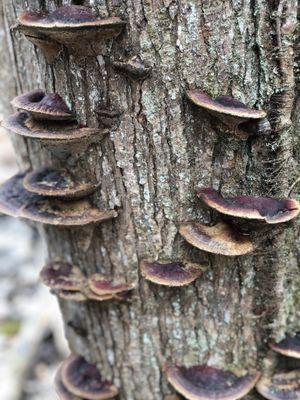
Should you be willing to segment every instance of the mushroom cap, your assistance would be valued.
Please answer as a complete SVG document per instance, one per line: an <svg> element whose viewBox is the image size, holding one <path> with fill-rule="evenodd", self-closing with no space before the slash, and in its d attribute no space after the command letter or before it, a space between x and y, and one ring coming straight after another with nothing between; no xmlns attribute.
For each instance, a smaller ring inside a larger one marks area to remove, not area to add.
<svg viewBox="0 0 300 400"><path fill-rule="evenodd" d="M87 200L65 201L45 197L26 191L23 186L24 172L14 176L0 186L0 212L11 216L29 219L33 221L51 225L62 226L84 226L99 223L116 217L118 213L114 210L106 210L102 211L90 204Z"/></svg>
<svg viewBox="0 0 300 400"><path fill-rule="evenodd" d="M204 365L199 365L188 368L174 365L168 365L166 368L167 379L176 390L185 397L190 400L232 400L239 399L247 394L252 389L259 378L260 374L258 372L248 373L242 376L239 376L229 371L224 370Z"/></svg>
<svg viewBox="0 0 300 400"><path fill-rule="evenodd" d="M87 182L81 183L74 179L73 175L66 170L59 170L48 167L41 167L25 175L23 182L24 187L27 191L48 197L73 198L79 198L84 197L90 194L98 187L98 183Z"/></svg>
<svg viewBox="0 0 300 400"><path fill-rule="evenodd" d="M179 262L161 263L156 261L142 260L140 264L140 268L141 272L145 279L157 284L168 286L182 286L187 285L191 283L197 279L207 268L198 264L186 262Z"/></svg>
<svg viewBox="0 0 300 400"><path fill-rule="evenodd" d="M180 223L179 232L187 242L197 248L208 252L230 256L244 255L254 250L254 246L249 238L235 230L234 228L224 222L220 222L213 226L208 226L200 223L192 222Z"/></svg>
<svg viewBox="0 0 300 400"><path fill-rule="evenodd" d="M212 188L204 188L197 192L198 197L207 205L223 214L241 218L262 220L269 224L273 224L286 222L296 217L299 213L300 209L300 205L296 200L287 198L278 200L276 199L266 197L244 196L240 196L229 198L225 198Z"/></svg>
<svg viewBox="0 0 300 400"><path fill-rule="evenodd" d="M215 99L213 99L201 90L196 89L187 91L187 97L196 105L209 111L210 111L230 116L246 119L258 119L266 117L266 112L262 110L251 109L241 102L229 96L220 96Z"/></svg>
<svg viewBox="0 0 300 400"><path fill-rule="evenodd" d="M261 395L267 399L272 400L300 400L300 370L292 370L294 371L286 372L276 373L271 377L264 376L260 379L256 385L256 389Z"/></svg>
<svg viewBox="0 0 300 400"><path fill-rule="evenodd" d="M53 292L59 297L65 300L79 302L85 302L88 300L86 296L81 292L79 291L67 290L61 289L53 290Z"/></svg>
<svg viewBox="0 0 300 400"><path fill-rule="evenodd" d="M23 110L29 112L35 119L50 120L72 120L76 119L76 115L70 110L64 101L61 96L56 93L50 93L46 94L43 90L38 89L21 95L14 98L11 103L15 108Z"/></svg>
<svg viewBox="0 0 300 400"><path fill-rule="evenodd" d="M40 280L47 286L53 289L60 289L70 291L79 291L85 282L85 278L80 269L67 262L59 261L54 262L50 262L44 266L40 273Z"/></svg>
<svg viewBox="0 0 300 400"><path fill-rule="evenodd" d="M126 292L131 290L135 287L134 286L129 284L117 281L115 281L104 276L100 274L94 274L89 278L88 283L89 287L91 291L95 294L100 296L107 295L114 295L120 293Z"/></svg>
<svg viewBox="0 0 300 400"><path fill-rule="evenodd" d="M294 336L287 335L283 340L278 343L269 343L270 348L276 352L277 352L285 356L300 359L300 333L298 333Z"/></svg>
<svg viewBox="0 0 300 400"><path fill-rule="evenodd" d="M111 382L103 380L101 375L96 366L87 362L82 356L70 355L63 363L61 369L61 376L63 384L70 392L79 397L90 400L99 400L110 399L117 396L118 392L117 388L111 384Z"/></svg>
<svg viewBox="0 0 300 400"><path fill-rule="evenodd" d="M55 377L54 383L55 385L55 389L60 400L80 400L80 398L70 393L64 385L61 378L61 366L57 371Z"/></svg>
<svg viewBox="0 0 300 400"><path fill-rule="evenodd" d="M39 121L34 121L27 112L20 112L12 115L2 121L2 126L12 132L24 137L50 142L54 144L67 143L95 140L95 138L101 139L108 131L99 130L98 128L82 128L72 123L53 122L53 121L46 123Z"/></svg>
<svg viewBox="0 0 300 400"><path fill-rule="evenodd" d="M44 31L49 30L71 30L100 28L110 27L108 26L117 27L115 26L124 27L126 22L117 17L105 18L101 18L89 7L77 5L66 5L58 8L54 11L50 13L32 12L23 12L18 18L20 24L27 27L39 28Z"/></svg>

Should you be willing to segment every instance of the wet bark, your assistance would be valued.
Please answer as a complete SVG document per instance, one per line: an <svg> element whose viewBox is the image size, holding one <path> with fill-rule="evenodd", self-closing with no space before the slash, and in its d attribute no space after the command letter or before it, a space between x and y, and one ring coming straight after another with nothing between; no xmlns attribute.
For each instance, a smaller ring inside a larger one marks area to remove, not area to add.
<svg viewBox="0 0 300 400"><path fill-rule="evenodd" d="M88 275L97 271L135 283L136 289L129 303L89 303L80 305L64 301L60 302L67 337L72 350L97 363L105 376L112 379L120 389L120 399L162 399L172 391L162 372L163 364L168 361L189 365L207 363L223 367L260 368L267 351L266 342L271 338L280 339L286 333L300 330L299 225L296 221L284 228L269 230L255 252L246 256L234 257L213 256L190 247L178 234L178 222L192 220L210 222L215 216L201 206L195 195L195 187L212 186L227 195L243 194L288 196L299 172L299 108L297 104L299 85L297 79L299 55L296 26L298 0L213 1L203 0L125 0L84 2L95 7L101 15L120 16L129 22L125 32L115 41L108 43L102 56L87 58L71 56L66 49L53 66L47 65L40 51L19 34L10 32L9 27L15 23L17 15L24 10L52 10L62 2L48 1L3 0L4 26L10 58L10 70L19 93L40 87L60 93L88 126L110 126L110 135L99 144L91 145L84 154L60 158L32 141L13 137L17 156L23 169L47 164L68 167L80 174L87 170L96 175L101 185L92 200L100 207L119 208L119 216L116 220L102 224L95 229L64 229L40 227L48 245L49 259L59 258L73 262ZM229 94L252 106L267 109L272 127L271 135L243 142L219 131L217 123L186 101L185 89L201 88L213 96ZM178 289L171 289L146 282L139 274L138 263L143 258L208 262L208 271L192 285ZM152 70L150 76L141 81L133 81L113 68L112 61L123 61L137 54ZM117 111L118 117L106 119L102 111ZM295 198L299 186L295 185L291 191Z"/></svg>

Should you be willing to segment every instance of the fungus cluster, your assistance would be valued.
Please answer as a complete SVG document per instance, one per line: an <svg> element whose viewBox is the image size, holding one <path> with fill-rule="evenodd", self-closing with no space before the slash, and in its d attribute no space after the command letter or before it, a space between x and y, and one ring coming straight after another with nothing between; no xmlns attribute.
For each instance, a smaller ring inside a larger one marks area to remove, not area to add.
<svg viewBox="0 0 300 400"><path fill-rule="evenodd" d="M90 200L85 197L90 194L98 187L98 183L94 181L78 181L75 176L65 169L60 170L45 166L32 171L15 175L0 187L0 211L14 217L26 218L41 223L59 226L82 226L99 223L116 217L118 213L114 210L100 210L91 204ZM11 102L15 107L24 111L5 119L2 124L8 130L26 137L48 143L55 143L59 147L62 141L67 147L73 142L88 140L90 136L101 135L98 129L81 128L76 119L76 115L71 111L61 97L55 93L46 94L40 90L36 90L17 97Z"/></svg>
<svg viewBox="0 0 300 400"><path fill-rule="evenodd" d="M295 370L279 371L275 371L274 373L265 375L259 380L256 386L257 391L265 398L271 400L289 400L291 399L296 400L300 399L300 369L293 369ZM290 357L300 359L300 332L293 336L287 335L283 340L278 343L269 343L270 348L274 351L286 357Z"/></svg>
<svg viewBox="0 0 300 400"><path fill-rule="evenodd" d="M87 362L82 356L71 354L62 364L58 370L55 377L55 387L60 400L75 400L79 399L94 400L101 400L110 399L118 395L118 390L109 380L104 380L96 366Z"/></svg>
<svg viewBox="0 0 300 400"><path fill-rule="evenodd" d="M238 100L229 96L220 96L214 99L213 99L201 90L197 89L187 91L187 98L195 105L206 111L211 115L224 124L224 126L228 128L228 133L236 136L241 139L247 139L251 136L261 134L265 134L270 132L270 124L267 118L266 112L262 110L258 110L250 108Z"/></svg>
<svg viewBox="0 0 300 400"><path fill-rule="evenodd" d="M101 53L105 42L118 36L127 24L118 17L101 18L89 7L74 5L68 5L57 8L54 12L24 12L18 18L18 23L14 28L23 33L28 40L41 49L46 59L49 63L53 63L63 48L64 46L72 53L82 56L95 56Z"/></svg>
<svg viewBox="0 0 300 400"><path fill-rule="evenodd" d="M228 218L233 217L254 221L266 224L274 224L283 223L292 220L299 214L300 206L296 200L287 198L283 199L249 196L240 196L229 198L225 198L212 188L204 188L197 191L198 197L208 206ZM243 233L235 226L231 223L222 221L210 226L195 222L180 223L179 232L186 241L195 247L208 252L230 256L234 256L246 254L254 250L255 246L249 237Z"/></svg>
<svg viewBox="0 0 300 400"><path fill-rule="evenodd" d="M44 266L40 273L40 280L56 294L60 297L66 300L79 301L79 302L91 300L97 301L116 300L125 300L134 287L135 286L116 280L110 279L100 274L93 274L87 279L83 274L78 267L76 267L69 263L60 261L53 261Z"/></svg>

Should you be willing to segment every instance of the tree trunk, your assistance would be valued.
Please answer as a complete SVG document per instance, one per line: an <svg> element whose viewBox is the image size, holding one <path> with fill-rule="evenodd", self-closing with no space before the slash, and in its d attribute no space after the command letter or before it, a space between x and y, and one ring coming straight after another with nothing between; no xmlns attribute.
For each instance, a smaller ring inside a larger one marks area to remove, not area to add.
<svg viewBox="0 0 300 400"><path fill-rule="evenodd" d="M178 222L185 221L211 222L212 214L203 208L195 195L195 188L212 186L227 195L247 194L286 197L297 177L299 157L299 107L296 100L300 90L294 75L298 72L296 42L297 0L210 1L206 0L91 0L84 3L97 9L102 16L120 16L128 22L125 32L104 49L103 55L84 59L70 55L66 49L52 67L47 64L41 52L18 33L11 33L9 28L23 10L52 10L62 2L52 0L4 0L4 25L11 61L10 70L14 77L18 94L40 87L61 94L78 114L82 122L91 127L110 126L110 135L99 144L94 144L79 158L75 154L61 160L33 141L14 138L15 148L23 169L47 165L68 167L80 174L87 169L102 183L93 198L98 207L119 209L119 218L99 225L96 229L64 229L43 226L42 231L48 245L49 259L59 258L72 262L88 275L98 272L136 283L136 288L130 302L78 303L59 301L71 350L98 364L102 372L119 387L121 400L160 400L174 391L168 384L163 372L163 363L171 361L187 366L206 363L222 367L262 368L262 359L267 353L267 341L300 329L299 226L296 222L283 228L269 230L255 251L246 256L232 257L211 255L191 247L178 235ZM185 89L201 88L212 96L229 94L252 106L267 109L272 127L270 135L242 141L218 131L207 114L192 106L185 97ZM208 263L208 270L193 284L178 289L151 284L140 275L138 265L143 258L166 260L185 260ZM140 56L144 63L152 68L151 75L140 81L129 79L112 67L112 61L125 60L133 56ZM103 111L118 111L118 117L104 119ZM295 185L292 192L294 197L299 186Z"/></svg>

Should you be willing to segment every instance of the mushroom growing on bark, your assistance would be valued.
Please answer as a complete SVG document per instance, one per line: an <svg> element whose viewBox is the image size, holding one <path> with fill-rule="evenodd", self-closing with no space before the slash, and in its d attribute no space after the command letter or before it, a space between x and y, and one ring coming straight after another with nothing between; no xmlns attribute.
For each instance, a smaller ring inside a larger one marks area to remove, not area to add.
<svg viewBox="0 0 300 400"><path fill-rule="evenodd" d="M275 224L289 221L297 216L300 211L300 206L299 202L293 199L286 198L282 199L275 199L267 197L243 196L238 196L230 198L225 198L212 188L206 188L198 190L197 195L205 204L221 213L229 216L262 221L268 224Z"/></svg>
<svg viewBox="0 0 300 400"><path fill-rule="evenodd" d="M59 372L59 375L64 386L70 393L84 399L93 400L101 400L110 399L118 395L118 389L110 382L103 379L96 366L87 362L82 356L72 354L64 361Z"/></svg>
<svg viewBox="0 0 300 400"><path fill-rule="evenodd" d="M291 357L300 359L300 333L297 333L297 334L293 336L290 335L286 335L285 339L284 339L278 343L269 343L270 348L276 352L288 357Z"/></svg>
<svg viewBox="0 0 300 400"><path fill-rule="evenodd" d="M196 89L187 91L187 96L189 100L199 107L205 110L222 122L229 128L231 133L242 139L246 139L251 135L255 135L263 133L270 133L270 124L266 117L266 112L262 110L256 110L248 107L240 101L229 96L220 96L214 99L213 99L201 90Z"/></svg>
<svg viewBox="0 0 300 400"><path fill-rule="evenodd" d="M42 167L26 174L23 181L24 188L28 191L42 196L69 199L78 199L86 196L92 193L100 185L95 182L79 182L68 170L59 170L48 167Z"/></svg>
<svg viewBox="0 0 300 400"><path fill-rule="evenodd" d="M172 365L167 365L165 370L166 370L167 379L176 390L186 398L190 400L234 400L239 399L246 395L255 385L260 376L258 372L252 372L241 374L236 374L230 371L225 370L205 365L199 365L188 368L182 366Z"/></svg>
<svg viewBox="0 0 300 400"><path fill-rule="evenodd" d="M80 291L83 286L85 285L86 279L78 267L76 267L69 263L61 261L54 261L50 262L44 266L40 273L40 279L44 284L52 289L59 289L69 291Z"/></svg>
<svg viewBox="0 0 300 400"><path fill-rule="evenodd" d="M114 210L100 210L92 205L88 200L82 200L64 201L43 196L28 192L23 186L23 182L25 174L20 173L14 176L0 186L0 212L15 217L24 218L45 224L67 227L84 226L92 224L97 224L116 217L118 213Z"/></svg>
<svg viewBox="0 0 300 400"><path fill-rule="evenodd" d="M145 279L157 284L173 287L180 286L184 286L189 284L193 282L199 277L200 277L207 268L199 264L187 262L177 262L161 263L157 261L142 260L140 264L140 268L141 272Z"/></svg>
<svg viewBox="0 0 300 400"><path fill-rule="evenodd" d="M253 251L254 250L254 246L248 237L242 234L225 222L219 222L213 226L209 226L195 222L188 222L184 223L181 223L179 227L179 232L184 239L193 246L197 248L212 253L233 256L243 255Z"/></svg>
<svg viewBox="0 0 300 400"><path fill-rule="evenodd" d="M82 56L96 56L102 53L105 41L112 39L118 36L125 27L126 22L117 17L100 18L97 13L88 7L76 5L67 5L58 8L54 11L50 13L46 12L24 12L19 16L17 25L13 28L20 31L34 44L40 47L44 54L48 62L52 63L60 52L64 45L70 52Z"/></svg>
<svg viewBox="0 0 300 400"><path fill-rule="evenodd" d="M292 370L294 371L276 373L271 376L264 376L260 379L256 385L257 391L265 398L271 400L300 400L300 370Z"/></svg>

